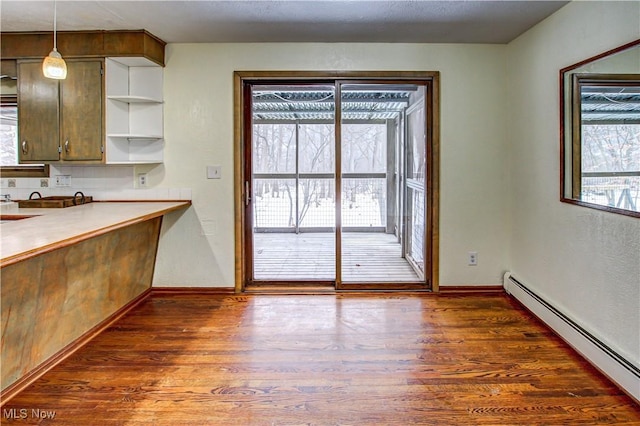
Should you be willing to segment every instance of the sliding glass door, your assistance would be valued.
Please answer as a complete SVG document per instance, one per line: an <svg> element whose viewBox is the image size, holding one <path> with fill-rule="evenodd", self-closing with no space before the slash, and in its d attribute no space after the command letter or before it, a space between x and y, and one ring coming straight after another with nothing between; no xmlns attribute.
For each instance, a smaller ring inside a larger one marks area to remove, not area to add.
<svg viewBox="0 0 640 426"><path fill-rule="evenodd" d="M420 81L341 80L309 81L292 79L287 81L249 82L243 86L244 112L243 190L244 218L243 258L245 285L279 286L319 285L342 289L429 289L428 254L430 246L429 203L427 83Z"/></svg>

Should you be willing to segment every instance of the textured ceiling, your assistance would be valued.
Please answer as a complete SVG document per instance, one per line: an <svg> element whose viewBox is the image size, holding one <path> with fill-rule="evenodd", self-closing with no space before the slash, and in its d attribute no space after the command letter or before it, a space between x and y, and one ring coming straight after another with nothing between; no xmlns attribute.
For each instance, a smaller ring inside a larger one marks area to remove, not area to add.
<svg viewBox="0 0 640 426"><path fill-rule="evenodd" d="M219 1L57 1L58 30L88 30L145 29L169 43L178 42L399 42L422 43L507 43L566 4L568 1L486 1L482 0L454 1L406 0L401 1L361 0ZM53 26L53 1L19 1L1 0L0 5L1 31L51 31Z"/></svg>

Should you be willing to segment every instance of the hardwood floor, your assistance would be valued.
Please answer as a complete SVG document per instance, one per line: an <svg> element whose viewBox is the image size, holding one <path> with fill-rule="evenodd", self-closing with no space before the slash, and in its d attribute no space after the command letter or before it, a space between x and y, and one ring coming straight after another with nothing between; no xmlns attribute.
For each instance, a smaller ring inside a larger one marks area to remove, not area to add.
<svg viewBox="0 0 640 426"><path fill-rule="evenodd" d="M640 407L505 295L417 295L388 293L287 296L263 295L192 295L154 296L2 407L2 424L119 425L290 425L294 424L357 425L573 425L640 425ZM34 410L55 415L55 419L36 419ZM23 413L26 419L10 419Z"/></svg>
<svg viewBox="0 0 640 426"><path fill-rule="evenodd" d="M333 233L255 233L254 238L254 277L260 280L335 280L335 237ZM344 232L342 242L343 259L342 264L342 278L344 282L418 282L419 278L407 261L401 257L401 247L394 235L384 233Z"/></svg>

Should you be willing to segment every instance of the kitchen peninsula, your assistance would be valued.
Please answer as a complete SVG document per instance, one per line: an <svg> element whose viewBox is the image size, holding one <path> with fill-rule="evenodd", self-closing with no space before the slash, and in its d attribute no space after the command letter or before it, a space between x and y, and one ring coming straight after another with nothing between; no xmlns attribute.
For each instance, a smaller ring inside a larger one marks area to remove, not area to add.
<svg viewBox="0 0 640 426"><path fill-rule="evenodd" d="M61 209L30 209L18 208L2 209L3 219L24 218L3 223L0 227L0 236L2 360L2 396L18 390L76 348L79 342L88 340L103 326L139 301L150 291L163 215L190 206L190 201L159 201L155 202L98 202Z"/></svg>

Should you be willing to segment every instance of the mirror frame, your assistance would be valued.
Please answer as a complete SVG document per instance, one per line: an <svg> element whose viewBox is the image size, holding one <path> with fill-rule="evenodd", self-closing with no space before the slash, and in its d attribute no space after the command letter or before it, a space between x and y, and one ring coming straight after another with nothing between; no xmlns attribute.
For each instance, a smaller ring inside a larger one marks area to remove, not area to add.
<svg viewBox="0 0 640 426"><path fill-rule="evenodd" d="M640 38L631 42L594 56L564 68L559 71L559 91L560 157L560 201L562 202L589 208L640 218L640 212L633 211L605 205L593 203L566 196L567 185L570 186L572 197L575 192L572 181L568 183L565 175L567 171L566 164L571 164L573 169L574 157L572 154L570 160L567 159L566 144L575 145L573 134L578 127L576 121L577 115L573 108L565 112L567 107L573 105L573 101L565 99L566 93L570 93L574 96L575 86L575 78L571 78L568 84L565 80L567 74L576 69L593 62L638 46L640 46ZM571 140L567 140L567 124L571 129ZM577 75L584 79L588 74L584 73L574 74Z"/></svg>

